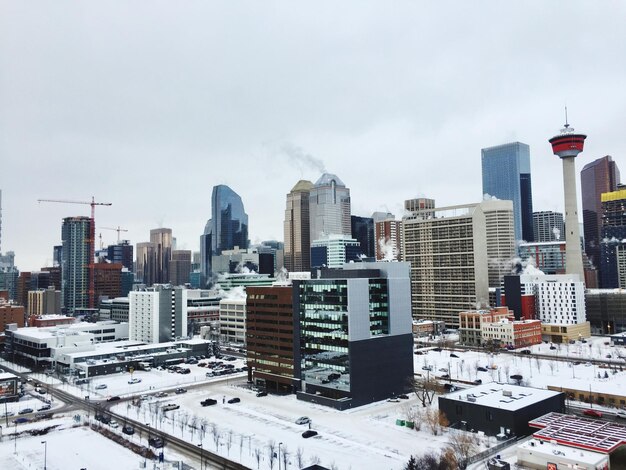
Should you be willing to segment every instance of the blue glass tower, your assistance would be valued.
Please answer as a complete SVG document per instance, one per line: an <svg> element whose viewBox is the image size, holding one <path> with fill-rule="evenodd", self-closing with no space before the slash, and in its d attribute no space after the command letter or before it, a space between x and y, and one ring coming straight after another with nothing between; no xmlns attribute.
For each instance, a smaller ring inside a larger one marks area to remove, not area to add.
<svg viewBox="0 0 626 470"><path fill-rule="evenodd" d="M206 280L211 276L211 256L221 254L223 250L230 250L236 247L247 249L249 245L248 234L248 216L245 212L243 204L239 195L226 185L218 185L213 187L212 198L212 217L205 226L204 234L200 236L201 258L201 271Z"/></svg>
<svg viewBox="0 0 626 470"><path fill-rule="evenodd" d="M534 241L533 226L533 218L529 146L519 142L506 144L487 148L481 150L482 158L482 181L483 195L487 194L502 200L513 200L515 240Z"/></svg>

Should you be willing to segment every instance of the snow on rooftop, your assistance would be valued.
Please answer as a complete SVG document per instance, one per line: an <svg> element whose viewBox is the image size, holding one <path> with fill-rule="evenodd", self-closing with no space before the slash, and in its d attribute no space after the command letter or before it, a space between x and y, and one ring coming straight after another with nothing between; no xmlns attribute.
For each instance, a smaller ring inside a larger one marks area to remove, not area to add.
<svg viewBox="0 0 626 470"><path fill-rule="evenodd" d="M544 442L536 439L531 439L518 446L518 449L525 450L537 455L541 455L553 459L556 457L560 457L582 463L588 465L592 465L595 469L595 466L604 462L606 458L604 454L553 443Z"/></svg>
<svg viewBox="0 0 626 470"><path fill-rule="evenodd" d="M444 398L452 400L475 403L481 405L513 411L521 409L536 403L554 397L561 392L519 386L508 384L489 383L448 394Z"/></svg>

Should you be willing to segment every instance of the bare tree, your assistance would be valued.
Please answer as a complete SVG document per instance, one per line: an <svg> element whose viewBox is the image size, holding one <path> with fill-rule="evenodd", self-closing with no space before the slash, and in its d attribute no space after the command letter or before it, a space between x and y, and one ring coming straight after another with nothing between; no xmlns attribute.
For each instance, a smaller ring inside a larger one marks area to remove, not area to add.
<svg viewBox="0 0 626 470"><path fill-rule="evenodd" d="M255 448L254 451L254 455L257 462L257 470L260 468L261 452L262 451L258 448Z"/></svg>
<svg viewBox="0 0 626 470"><path fill-rule="evenodd" d="M201 441L203 441L207 431L208 427L208 422L204 417L201 421L200 426L200 437Z"/></svg>
<svg viewBox="0 0 626 470"><path fill-rule="evenodd" d="M274 461L276 458L276 444L274 440L270 440L267 445L267 449L269 462L270 470L272 470L274 465Z"/></svg>
<svg viewBox="0 0 626 470"><path fill-rule="evenodd" d="M300 447L299 446L296 452L296 459L299 470L300 469L304 467L304 452L302 448Z"/></svg>
<svg viewBox="0 0 626 470"><path fill-rule="evenodd" d="M198 417L195 415L194 415L191 420L191 422L189 426L190 427L191 437L192 442L194 439L195 432L197 429L198 421Z"/></svg>
<svg viewBox="0 0 626 470"><path fill-rule="evenodd" d="M290 453L287 447L288 446L283 446L282 449L282 455L281 453L283 464L283 469L287 470L287 464Z"/></svg>
<svg viewBox="0 0 626 470"><path fill-rule="evenodd" d="M428 374L425 378L409 378L409 384L423 406L424 407L431 404L433 400L435 393L439 386L435 379Z"/></svg>
<svg viewBox="0 0 626 470"><path fill-rule="evenodd" d="M468 464L468 459L476 452L478 445L475 436L469 433L461 431L455 431L450 437L449 444L455 455L457 460L458 467L462 470L466 468Z"/></svg>
<svg viewBox="0 0 626 470"><path fill-rule="evenodd" d="M240 436L239 446L240 450L240 460L242 459L242 455L244 439L244 435L242 433Z"/></svg>
<svg viewBox="0 0 626 470"><path fill-rule="evenodd" d="M510 372L510 366L509 364L505 364L503 368L506 377L507 383L508 383Z"/></svg>
<svg viewBox="0 0 626 470"><path fill-rule="evenodd" d="M189 420L189 414L186 412L179 415L179 424L181 432L181 437L184 437L184 430Z"/></svg>
<svg viewBox="0 0 626 470"><path fill-rule="evenodd" d="M541 370L542 361L537 357L536 359L535 357L535 361L538 372L542 371Z"/></svg>
<svg viewBox="0 0 626 470"><path fill-rule="evenodd" d="M219 444L221 436L219 429L216 423L211 423L210 426L210 430L212 435L216 450L217 451L219 447Z"/></svg>
<svg viewBox="0 0 626 470"><path fill-rule="evenodd" d="M226 439L227 449L227 455L229 455L230 449L232 445L233 441L233 433L232 429L230 429L227 435L227 441Z"/></svg>
<svg viewBox="0 0 626 470"><path fill-rule="evenodd" d="M312 456L309 461L311 465L316 465L321 463L321 459L317 456Z"/></svg>
<svg viewBox="0 0 626 470"><path fill-rule="evenodd" d="M449 423L445 415L441 411L434 409L427 409L424 415L425 421L429 429L433 435L437 435L441 433L442 427L447 427Z"/></svg>
<svg viewBox="0 0 626 470"><path fill-rule="evenodd" d="M551 375L554 375L554 372L556 365L555 361L550 361L548 364L548 366L551 372Z"/></svg>

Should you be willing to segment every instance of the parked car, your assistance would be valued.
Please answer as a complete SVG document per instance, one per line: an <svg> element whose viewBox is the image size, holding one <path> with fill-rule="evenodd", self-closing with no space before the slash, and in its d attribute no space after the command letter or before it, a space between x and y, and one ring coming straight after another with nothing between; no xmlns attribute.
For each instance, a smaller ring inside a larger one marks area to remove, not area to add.
<svg viewBox="0 0 626 470"><path fill-rule="evenodd" d="M409 396L405 394L400 394L399 393L398 398L403 399L409 399Z"/></svg>
<svg viewBox="0 0 626 470"><path fill-rule="evenodd" d="M313 437L318 435L318 432L313 430L308 430L302 433L302 435L303 438L308 438Z"/></svg>
<svg viewBox="0 0 626 470"><path fill-rule="evenodd" d="M528 349L525 349L520 351L521 354L530 355L531 353L532 352Z"/></svg>
<svg viewBox="0 0 626 470"><path fill-rule="evenodd" d="M122 428L122 432L125 434L130 435L134 434L134 428L130 425L126 425Z"/></svg>
<svg viewBox="0 0 626 470"><path fill-rule="evenodd" d="M111 420L111 418L105 415L102 415L100 421L104 424L109 424L109 423Z"/></svg>
<svg viewBox="0 0 626 470"><path fill-rule="evenodd" d="M421 351L414 351L414 354L417 355L422 355L425 354Z"/></svg>
<svg viewBox="0 0 626 470"><path fill-rule="evenodd" d="M13 423L17 424L29 422L30 420L27 418L23 417L19 417L14 420L13 419Z"/></svg>
<svg viewBox="0 0 626 470"><path fill-rule="evenodd" d="M49 410L51 409L51 405L49 404L47 404L42 406L36 411L44 411Z"/></svg>
<svg viewBox="0 0 626 470"><path fill-rule="evenodd" d="M159 398L167 397L169 393L161 391L163 392L159 392L154 395Z"/></svg>
<svg viewBox="0 0 626 470"><path fill-rule="evenodd" d="M187 392L187 389L183 388L177 388L175 391L176 394L182 394Z"/></svg>
<svg viewBox="0 0 626 470"><path fill-rule="evenodd" d="M41 387L37 387L36 389L35 387L35 391L40 394L45 394L46 392L46 390L45 389Z"/></svg>
<svg viewBox="0 0 626 470"><path fill-rule="evenodd" d="M604 415L600 411L592 409L587 409L583 411L583 413L584 415L597 418L600 418Z"/></svg>
<svg viewBox="0 0 626 470"><path fill-rule="evenodd" d="M227 401L229 404L239 403L241 401L240 398L236 397L232 398Z"/></svg>
<svg viewBox="0 0 626 470"><path fill-rule="evenodd" d="M191 370L187 368L182 368L184 369L179 369L178 372L180 374L190 374L191 372Z"/></svg>
<svg viewBox="0 0 626 470"><path fill-rule="evenodd" d="M25 408L21 410L17 413L20 415L31 413L34 411L32 408Z"/></svg>
<svg viewBox="0 0 626 470"><path fill-rule="evenodd" d="M158 448L162 448L163 446L163 442L160 438L156 437L154 437L149 439L149 444L151 447Z"/></svg>
<svg viewBox="0 0 626 470"><path fill-rule="evenodd" d="M263 391L258 391L260 392L257 392L256 396L259 397L263 397L267 396L267 392Z"/></svg>
<svg viewBox="0 0 626 470"><path fill-rule="evenodd" d="M168 404L162 407L163 412L165 412L175 410L180 408L180 406L176 404L170 403L172 404Z"/></svg>
<svg viewBox="0 0 626 470"><path fill-rule="evenodd" d="M200 402L203 407L210 406L217 404L217 400L209 398L208 398Z"/></svg>
<svg viewBox="0 0 626 470"><path fill-rule="evenodd" d="M432 371L433 369L433 367L429 365L430 366L424 366L423 365L422 370L428 371Z"/></svg>
<svg viewBox="0 0 626 470"><path fill-rule="evenodd" d="M112 396L108 398L107 397L107 401L112 402L112 401L116 401L120 400L120 397L118 396Z"/></svg>
<svg viewBox="0 0 626 470"><path fill-rule="evenodd" d="M452 353L451 352L450 357L454 358L458 358L460 356L456 355L458 354Z"/></svg>
<svg viewBox="0 0 626 470"><path fill-rule="evenodd" d="M553 350L557 349L556 346L550 346L550 350Z"/></svg>
<svg viewBox="0 0 626 470"><path fill-rule="evenodd" d="M311 421L309 417L303 416L302 416L295 421L295 424L301 425L310 423Z"/></svg>
<svg viewBox="0 0 626 470"><path fill-rule="evenodd" d="M475 385L478 385L482 384L482 380L481 379L477 379L473 381L474 386Z"/></svg>
<svg viewBox="0 0 626 470"><path fill-rule="evenodd" d="M486 372L488 371L488 369L484 367L477 367L477 371Z"/></svg>
<svg viewBox="0 0 626 470"><path fill-rule="evenodd" d="M443 379L448 379L450 378L449 374L443 374L438 378Z"/></svg>
<svg viewBox="0 0 626 470"><path fill-rule="evenodd" d="M102 390L107 388L107 385L105 384L99 384L94 388L97 390Z"/></svg>
<svg viewBox="0 0 626 470"><path fill-rule="evenodd" d="M392 398L387 399L387 402L393 402L395 403L400 401L399 398L395 397L390 397Z"/></svg>
<svg viewBox="0 0 626 470"><path fill-rule="evenodd" d="M128 384L134 384L139 383L143 380L139 378L133 378L128 381Z"/></svg>
<svg viewBox="0 0 626 470"><path fill-rule="evenodd" d="M119 423L114 419L113 419L109 422L109 426L113 428L117 428L119 427Z"/></svg>
<svg viewBox="0 0 626 470"><path fill-rule="evenodd" d="M9 417L14 415L15 413L12 411L6 411L6 414L3 410L1 413L0 411L0 418Z"/></svg>
<svg viewBox="0 0 626 470"><path fill-rule="evenodd" d="M616 416L617 418L626 419L626 410L619 410L616 412Z"/></svg>

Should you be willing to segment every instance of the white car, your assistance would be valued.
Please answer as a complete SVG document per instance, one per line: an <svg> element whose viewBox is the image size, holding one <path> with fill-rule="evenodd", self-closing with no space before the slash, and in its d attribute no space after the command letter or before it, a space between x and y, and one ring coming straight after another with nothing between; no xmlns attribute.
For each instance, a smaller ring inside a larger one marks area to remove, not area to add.
<svg viewBox="0 0 626 470"><path fill-rule="evenodd" d="M301 425L310 423L310 421L311 421L309 417L304 416L299 418L295 421L296 424Z"/></svg>
<svg viewBox="0 0 626 470"><path fill-rule="evenodd" d="M617 418L626 419L626 411L624 410L618 410L616 413Z"/></svg>
<svg viewBox="0 0 626 470"><path fill-rule="evenodd" d="M119 426L118 422L114 419L110 421L109 426L113 428L118 428Z"/></svg>
<svg viewBox="0 0 626 470"><path fill-rule="evenodd" d="M133 378L127 382L129 383L127 384L133 384L140 383L142 380L139 378Z"/></svg>
<svg viewBox="0 0 626 470"><path fill-rule="evenodd" d="M94 388L97 390L102 390L107 388L107 385L105 384L99 384Z"/></svg>

